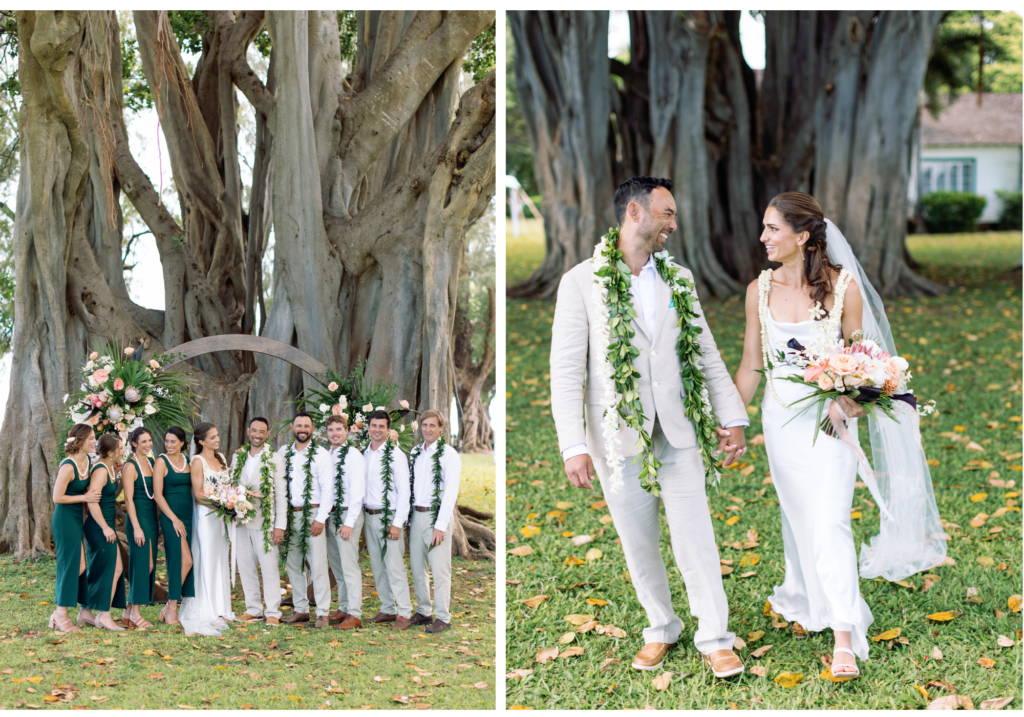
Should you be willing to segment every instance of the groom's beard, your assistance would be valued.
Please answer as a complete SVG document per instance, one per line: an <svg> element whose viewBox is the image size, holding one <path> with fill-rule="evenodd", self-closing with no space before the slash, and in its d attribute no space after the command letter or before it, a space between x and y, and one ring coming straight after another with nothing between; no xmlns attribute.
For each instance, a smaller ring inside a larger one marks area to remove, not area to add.
<svg viewBox="0 0 1024 717"><path fill-rule="evenodd" d="M656 253L664 249L665 243L661 240L660 233L667 231L665 227L660 225L653 221L646 221L638 227L637 234L641 241L643 246L651 253Z"/></svg>

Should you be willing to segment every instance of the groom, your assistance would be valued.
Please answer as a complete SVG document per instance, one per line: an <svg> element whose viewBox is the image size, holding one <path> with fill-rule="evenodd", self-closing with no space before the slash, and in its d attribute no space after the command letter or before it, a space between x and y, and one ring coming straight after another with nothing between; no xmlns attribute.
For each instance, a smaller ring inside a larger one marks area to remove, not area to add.
<svg viewBox="0 0 1024 717"><path fill-rule="evenodd" d="M231 476L238 476L239 484L262 496L252 500L257 515L249 524L237 526L238 568L245 598L246 612L236 619L242 622L260 621L265 617L267 625L280 625L281 603L278 550L288 523L288 487L286 482L284 461L266 443L269 433L269 422L264 417L255 417L250 420L248 431L249 451L242 449L235 453L231 469ZM264 525L263 501L271 500L268 489L272 486L273 501L269 511L271 525ZM262 571L266 603L264 612L256 563Z"/></svg>
<svg viewBox="0 0 1024 717"><path fill-rule="evenodd" d="M633 346L640 352L632 364L637 373L646 429L661 464L657 477L660 498L643 490L639 479L638 434L619 418L618 445L626 458L623 470L624 489L612 492L602 424L604 399L598 357L609 350L595 326L598 316L593 291L595 278L593 262L584 261L562 276L553 323L550 363L552 412L567 475L573 486L590 490L595 472L600 481L622 545L630 576L650 624L644 631L645 644L631 664L637 670L656 670L681 636L682 622L673 609L666 567L659 549L659 502L664 502L674 555L685 584L691 612L698 620L694 643L717 678L742 673L744 666L732 650L735 635L728 630L728 609L705 489L705 472L693 423L685 416L683 387L676 344L681 330L671 291L656 269L653 254L662 250L668 235L677 229L671 180L637 176L620 185L615 194L615 214L620 226L619 248L631 275ZM715 416L721 424L719 450L727 449L726 466L745 449L744 427L748 424L745 407L720 356L703 314L695 301L706 385ZM690 271L681 269L683 277L692 278Z"/></svg>

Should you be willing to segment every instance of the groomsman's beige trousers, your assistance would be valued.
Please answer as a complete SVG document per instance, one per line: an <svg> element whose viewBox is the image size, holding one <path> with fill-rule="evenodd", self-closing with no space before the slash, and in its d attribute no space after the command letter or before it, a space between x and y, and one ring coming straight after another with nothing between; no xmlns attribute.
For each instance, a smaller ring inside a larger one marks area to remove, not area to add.
<svg viewBox="0 0 1024 717"><path fill-rule="evenodd" d="M269 551L264 551L262 527L253 527L246 525L238 525L236 532L237 548L239 552L238 571L241 580L247 613L253 616L281 617L281 596L279 566L279 548L271 543ZM257 573L257 563L262 574L266 603L266 611L264 612L260 586L260 579Z"/></svg>
<svg viewBox="0 0 1024 717"><path fill-rule="evenodd" d="M444 623L450 624L451 620L450 610L451 562L453 526L449 524L441 544L430 550L433 537L433 516L431 511L421 512L414 508L410 533L410 566L414 581L418 613L431 617L431 575L433 579L433 605L434 615Z"/></svg>
<svg viewBox="0 0 1024 717"><path fill-rule="evenodd" d="M386 539L388 549L382 554L382 537L383 513L373 514L365 513L364 532L375 583L381 606L381 612L392 614L408 619L413 615L407 574L403 558L405 545L404 537L401 533L397 540Z"/></svg>
<svg viewBox="0 0 1024 717"><path fill-rule="evenodd" d="M349 515L347 507L338 519L336 513L332 513L328 521L327 553L331 570L334 574L338 593L338 608L347 614L361 619L362 589L362 578L359 567L359 556L358 549L360 536L363 530L364 520L362 511L356 519L349 541L343 540L337 532Z"/></svg>
<svg viewBox="0 0 1024 717"><path fill-rule="evenodd" d="M299 535L302 519L302 510L295 510L289 505L291 536L286 562L287 574L293 590L293 604L295 613L308 613L310 607L307 592L308 585L304 569L304 561L299 548ZM330 610L331 597L330 582L328 573L327 542L326 527L318 536L308 538L308 552L305 557L310 566L316 604L316 617L327 616Z"/></svg>
<svg viewBox="0 0 1024 717"><path fill-rule="evenodd" d="M719 556L706 496L704 468L697 448L676 449L668 443L659 423L656 419L652 436L654 451L663 464L659 471L659 498L647 493L639 484L640 462L632 463L632 457L625 457L623 490L612 494L608 485L609 467L603 458L594 458L595 469L601 481L605 497L623 548L632 583L650 624L644 631L645 643L657 642L671 644L678 642L683 624L674 611L666 566L660 551L660 502L664 502L673 552L684 583L691 614L699 620L693 642L702 654L733 647L735 635L728 630L729 609L723 587Z"/></svg>

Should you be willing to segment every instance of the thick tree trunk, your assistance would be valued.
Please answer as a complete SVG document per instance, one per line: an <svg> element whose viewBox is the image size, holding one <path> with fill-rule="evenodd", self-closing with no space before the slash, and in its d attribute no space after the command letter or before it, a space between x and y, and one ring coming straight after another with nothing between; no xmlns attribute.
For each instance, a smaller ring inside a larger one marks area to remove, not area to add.
<svg viewBox="0 0 1024 717"><path fill-rule="evenodd" d="M200 337L257 330L256 305L262 307L261 264L272 222L276 237L274 301L261 333L297 346L343 374L365 359L371 376L395 382L417 410L448 407L453 389L448 357L456 307L455 292L466 227L485 210L494 191L494 73L459 98L462 54L493 19L493 12L362 13L359 27L374 27L373 37L360 35L358 75L350 85L342 75L336 11L271 13L274 50L266 85L248 66L244 52L264 24L263 12L210 12L197 71L189 78L165 11L134 13L141 60L161 121L180 202L180 226L130 152L123 116L120 41L115 12L19 12L21 172L15 230L16 312L11 390L0 440L0 545L23 558L50 549L51 471L62 401L88 352L110 338L122 343L147 339L147 357ZM218 425L226 451L243 442L246 418L259 412L275 421L287 417L304 378L286 363L236 352L219 352L194 359L186 369L200 398L201 417ZM165 285L165 309L157 312L130 302L122 273L119 192L124 191L156 238ZM243 211L239 170L236 87L256 107L257 143L248 218Z"/></svg>
<svg viewBox="0 0 1024 717"><path fill-rule="evenodd" d="M483 393L493 384L493 372L496 361L493 339L496 328L496 305L495 288L491 285L488 289L488 320L481 325L470 321L462 304L456 312L456 334L454 339L453 360L455 370L457 398L463 410L459 434L462 453L490 452L494 450L494 435L488 411L482 400ZM473 337L478 327L484 330L484 346L480 361L473 362Z"/></svg>
<svg viewBox="0 0 1024 717"><path fill-rule="evenodd" d="M562 274L592 255L595 244L614 222L613 198L615 187L613 176L614 143L610 121L612 84L608 75L607 43L608 11L548 12L513 11L507 13L515 44L516 88L528 131L537 181L543 198L546 251L544 262L529 279L507 290L510 296L549 298L555 295Z"/></svg>

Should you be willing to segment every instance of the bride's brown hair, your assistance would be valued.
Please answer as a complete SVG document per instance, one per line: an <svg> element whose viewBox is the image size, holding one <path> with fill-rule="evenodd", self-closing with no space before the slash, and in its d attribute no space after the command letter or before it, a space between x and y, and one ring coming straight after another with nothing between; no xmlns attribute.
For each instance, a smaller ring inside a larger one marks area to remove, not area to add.
<svg viewBox="0 0 1024 717"><path fill-rule="evenodd" d="M809 232L809 237L804 246L804 279L811 288L811 298L815 303L821 302L823 311L825 300L833 289L833 272L838 273L842 267L832 263L827 255L826 228L823 211L817 201L809 194L802 192L785 192L774 197L769 203L769 207L775 208L795 233Z"/></svg>

